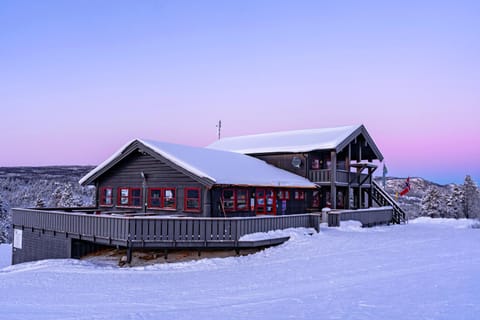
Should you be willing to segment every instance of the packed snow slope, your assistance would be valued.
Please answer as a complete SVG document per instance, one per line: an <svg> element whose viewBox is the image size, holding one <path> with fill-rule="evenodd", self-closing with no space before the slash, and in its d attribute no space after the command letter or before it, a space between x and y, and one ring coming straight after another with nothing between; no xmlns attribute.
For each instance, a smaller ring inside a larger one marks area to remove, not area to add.
<svg viewBox="0 0 480 320"><path fill-rule="evenodd" d="M121 268L90 261L64 260L50 260L5 267L9 260L10 246L0 246L2 269L0 269L0 319L329 319L480 319L480 229L469 228L473 221L420 218L405 225L362 229L355 223L344 223L339 229L323 227L319 234L308 235L310 230L300 229L283 231L291 235L291 240L281 246L270 248L253 255L170 264L160 264L144 267Z"/></svg>

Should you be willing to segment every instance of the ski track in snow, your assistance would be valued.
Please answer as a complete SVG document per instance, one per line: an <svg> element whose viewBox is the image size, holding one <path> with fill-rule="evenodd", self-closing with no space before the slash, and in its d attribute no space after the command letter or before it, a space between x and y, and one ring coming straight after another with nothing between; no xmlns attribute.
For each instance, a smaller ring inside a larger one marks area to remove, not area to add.
<svg viewBox="0 0 480 320"><path fill-rule="evenodd" d="M0 292L4 293L0 302L0 319L209 319L213 318L238 319L478 319L480 290L480 229L469 228L470 220L435 220L421 218L404 225L361 229L355 222L344 222L340 228L321 228L321 233L310 235L310 229L291 229L273 234L291 236L287 243L247 256L209 259L187 262L127 268L119 268L89 261L67 260L48 260L9 266L11 246L0 245L0 285Z"/></svg>

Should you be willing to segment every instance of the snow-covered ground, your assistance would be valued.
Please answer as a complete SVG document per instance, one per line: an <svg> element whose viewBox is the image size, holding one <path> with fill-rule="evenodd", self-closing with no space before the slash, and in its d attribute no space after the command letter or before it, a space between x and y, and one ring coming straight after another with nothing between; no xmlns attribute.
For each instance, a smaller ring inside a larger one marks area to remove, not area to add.
<svg viewBox="0 0 480 320"><path fill-rule="evenodd" d="M127 268L120 268L90 261L64 260L49 260L10 266L10 246L0 245L0 319L329 319L478 319L480 314L480 229L472 229L468 220L436 220L421 218L404 225L362 229L355 223L344 223L339 229L323 227L321 233L309 235L311 230L299 229L285 232L292 237L286 244L246 256Z"/></svg>

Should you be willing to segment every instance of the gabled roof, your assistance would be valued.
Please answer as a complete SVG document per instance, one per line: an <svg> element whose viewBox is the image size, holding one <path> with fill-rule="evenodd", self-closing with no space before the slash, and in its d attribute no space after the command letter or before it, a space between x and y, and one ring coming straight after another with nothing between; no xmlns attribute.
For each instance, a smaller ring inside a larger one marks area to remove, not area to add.
<svg viewBox="0 0 480 320"><path fill-rule="evenodd" d="M246 154L285 153L292 153L309 152L317 150L335 150L339 152L352 141L362 134L378 159L383 161L383 156L379 150L363 125L352 125L339 127L289 131L234 137L223 138L207 146L206 148L236 152Z"/></svg>
<svg viewBox="0 0 480 320"><path fill-rule="evenodd" d="M127 155L140 149L145 152L187 174L198 181L208 186L219 185L234 185L276 187L290 187L315 188L314 184L302 177L270 165L263 161L246 155L232 152L195 147L148 140L135 139L126 144L109 158L81 179L80 184L85 185L91 183L117 163Z"/></svg>

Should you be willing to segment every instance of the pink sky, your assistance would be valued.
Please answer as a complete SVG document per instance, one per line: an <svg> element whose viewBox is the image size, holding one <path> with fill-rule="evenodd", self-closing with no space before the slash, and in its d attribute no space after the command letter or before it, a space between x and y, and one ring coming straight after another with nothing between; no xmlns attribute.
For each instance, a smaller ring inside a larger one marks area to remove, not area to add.
<svg viewBox="0 0 480 320"><path fill-rule="evenodd" d="M52 1L40 2L0 2L0 85L2 134L0 138L0 166L84 164L98 164L129 140L137 137L200 146L207 145L216 139L216 121L222 119L224 136L364 123L381 150L391 176L419 176L441 183L462 182L467 173L480 181L480 68L478 62L480 46L479 4L459 1L451 4L433 2L363 5L346 1L340 5L311 1L285 3L276 1L210 1L199 3L195 1L91 2L76 4Z"/></svg>

